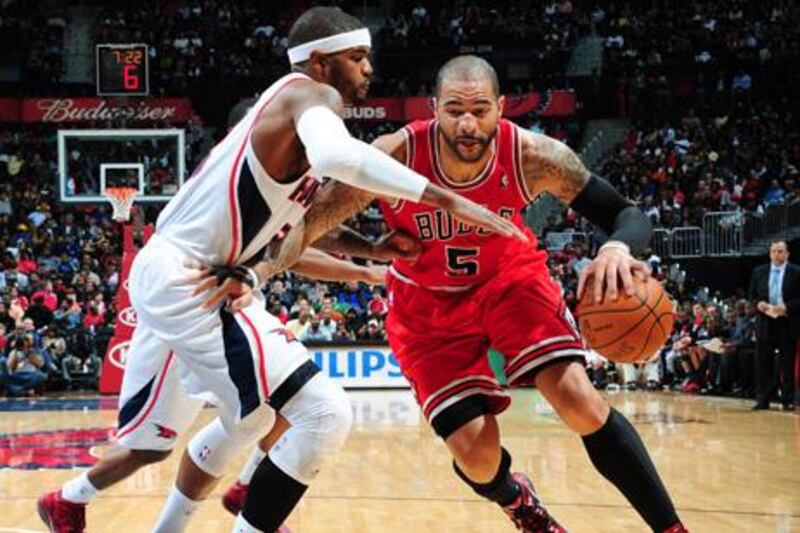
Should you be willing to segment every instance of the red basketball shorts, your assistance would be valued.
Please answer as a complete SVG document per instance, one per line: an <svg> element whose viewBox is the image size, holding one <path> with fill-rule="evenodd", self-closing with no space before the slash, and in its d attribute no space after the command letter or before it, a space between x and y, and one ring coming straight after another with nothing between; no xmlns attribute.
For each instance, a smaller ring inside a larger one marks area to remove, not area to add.
<svg viewBox="0 0 800 533"><path fill-rule="evenodd" d="M536 373L550 364L566 360L583 361L586 354L572 317L561 296L559 287L550 277L543 263L512 265L485 283L469 289L455 292L425 289L392 270L388 276L389 310L386 327L391 347L426 417L438 434L444 438L470 420L487 413L499 414L510 405L510 396L502 389L489 365L487 353L491 346L505 355L505 370L509 386L533 385Z"/></svg>

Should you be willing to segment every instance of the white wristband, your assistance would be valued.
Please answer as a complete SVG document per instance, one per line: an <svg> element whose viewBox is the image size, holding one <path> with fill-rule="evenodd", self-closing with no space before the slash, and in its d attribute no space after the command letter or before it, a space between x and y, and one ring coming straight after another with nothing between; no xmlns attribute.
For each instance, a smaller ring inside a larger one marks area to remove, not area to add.
<svg viewBox="0 0 800 533"><path fill-rule="evenodd" d="M630 247L625 243L621 241L608 241L600 247L598 251L598 255L605 249L610 248L614 248L619 249L625 251L630 256Z"/></svg>
<svg viewBox="0 0 800 533"><path fill-rule="evenodd" d="M252 268L247 266L243 266L246 270L248 274L252 279L254 284L254 289L260 289L262 285L262 282L259 277L256 271Z"/></svg>

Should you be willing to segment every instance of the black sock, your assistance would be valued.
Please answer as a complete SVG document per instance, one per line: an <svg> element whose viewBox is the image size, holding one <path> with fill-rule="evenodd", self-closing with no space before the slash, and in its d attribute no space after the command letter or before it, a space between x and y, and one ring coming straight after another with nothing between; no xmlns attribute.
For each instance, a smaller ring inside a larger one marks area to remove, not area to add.
<svg viewBox="0 0 800 533"><path fill-rule="evenodd" d="M678 522L678 518L672 502L636 430L623 415L612 408L608 419L602 428L590 435L583 437L584 445L595 468L607 479L619 489L640 515L654 531L661 532Z"/></svg>
<svg viewBox="0 0 800 533"><path fill-rule="evenodd" d="M511 461L511 456L507 450L503 447L502 452L501 460L498 471L493 480L488 483L484 484L477 483L468 478L454 461L453 466L458 476L473 489L476 493L485 498L495 502L502 506L507 506L514 502L520 494L521 488L511 475L510 471Z"/></svg>
<svg viewBox="0 0 800 533"><path fill-rule="evenodd" d="M242 513L247 522L259 529L266 532L274 532L280 527L300 500L308 487L289 476L277 467L267 455L262 461L255 471L250 482L246 501Z"/></svg>

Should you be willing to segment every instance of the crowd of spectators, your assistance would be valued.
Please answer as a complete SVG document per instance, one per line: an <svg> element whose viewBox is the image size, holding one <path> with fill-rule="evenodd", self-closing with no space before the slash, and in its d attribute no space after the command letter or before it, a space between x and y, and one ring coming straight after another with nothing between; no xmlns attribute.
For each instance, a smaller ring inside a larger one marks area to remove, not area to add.
<svg viewBox="0 0 800 533"><path fill-rule="evenodd" d="M786 0L716 2L708 0L689 3L668 1L654 2L630 2L611 0L597 5L591 15L599 34L603 37L606 53L603 75L621 88L621 109L660 115L693 106L699 107L726 98L729 91L743 96L753 92L759 94L777 90L789 95L790 80L798 78L791 67L800 50L800 34L798 30L800 11L796 3Z"/></svg>
<svg viewBox="0 0 800 533"><path fill-rule="evenodd" d="M236 2L232 0L175 0L155 3L146 11L131 3L109 2L103 4L92 27L94 43L145 43L149 45L150 87L153 94L184 96L210 84L217 90L236 89L242 94L250 94L262 89L266 80L274 79L286 71L287 36L292 23L302 11L304 3L283 0L275 2ZM554 0L532 7L529 2L478 2L457 0L437 3L414 1L397 1L380 27L374 29L375 47L386 60L381 62L374 81L373 94L382 96L429 95L432 85L411 78L400 57L419 55L423 49L445 58L460 53L492 52L500 48L526 50L524 60L528 67L528 76L550 87L561 84L571 50L581 33L588 31L587 17L568 0ZM13 48L24 42L27 56L18 61L24 65L26 87L40 94L60 92L57 85L65 73L64 32L70 20L66 9L59 17L48 16L36 3L8 0L0 6L0 25ZM327 1L314 4L338 5L353 12L364 6L358 1Z"/></svg>
<svg viewBox="0 0 800 533"><path fill-rule="evenodd" d="M800 11L795 3L779 0L756 3L738 1L725 3L702 1L688 4L677 2L633 3L612 1L599 3L590 15L599 34L603 36L606 53L603 76L620 84L621 113L632 115L634 126L624 140L606 158L599 171L628 196L640 203L656 224L668 228L684 225L702 226L703 215L710 211L729 211L762 214L768 206L792 203L800 193L800 154L796 124L800 109L790 87L798 81L792 65L800 48Z"/></svg>
<svg viewBox="0 0 800 533"><path fill-rule="evenodd" d="M61 82L64 71L64 36L67 22L62 15L46 10L42 2L6 1L0 3L0 45L9 59L14 59L20 70L20 77L26 82L26 86L33 86L43 90L52 89Z"/></svg>
<svg viewBox="0 0 800 533"><path fill-rule="evenodd" d="M558 0L532 6L529 2L502 2L498 1L472 2L455 1L434 3L417 1L398 2L393 13L387 15L375 38L377 48L381 55L377 76L385 82L379 87L392 88L399 94L427 96L432 94L432 83L410 80L405 72L407 65L419 60L419 56L451 57L459 53L483 53L502 57L498 50L525 49L524 62L528 69L528 79L537 81L540 86L555 87L561 84L571 50L585 26L581 24L584 19L570 0ZM519 84L514 92L533 90L532 82L526 87Z"/></svg>
<svg viewBox="0 0 800 533"><path fill-rule="evenodd" d="M599 169L619 190L639 203L657 225L670 228L682 225L702 225L703 215L710 211L728 211L762 213L768 206L792 203L800 196L800 150L796 127L798 107L795 102L758 100L752 102L738 101L735 105L699 115L691 109L679 120L634 127L623 140L606 158Z"/></svg>

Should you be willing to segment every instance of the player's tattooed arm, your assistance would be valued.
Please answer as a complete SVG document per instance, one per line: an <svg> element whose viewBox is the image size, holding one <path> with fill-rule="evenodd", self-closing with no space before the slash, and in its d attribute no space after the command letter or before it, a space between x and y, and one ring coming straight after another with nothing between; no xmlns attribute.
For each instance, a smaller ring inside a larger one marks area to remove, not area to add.
<svg viewBox="0 0 800 533"><path fill-rule="evenodd" d="M376 198L374 194L348 185L339 181L330 180L315 196L314 201L303 219L302 227L293 228L280 246L276 245L269 248L266 256L256 269L258 273L266 278L288 269L298 261L303 251L313 244L318 248L361 257L374 257L368 253L369 244L363 239L356 238L355 232L340 229L341 224L351 217L363 211ZM375 147L401 162L405 163L406 151L405 135L401 131L379 137L372 143Z"/></svg>
<svg viewBox="0 0 800 533"><path fill-rule="evenodd" d="M568 205L572 202L588 183L591 174L574 151L565 144L548 136L534 133L519 129L521 140L522 164L525 182L532 197L535 198L544 192L548 192L556 197L564 203Z"/></svg>
<svg viewBox="0 0 800 533"><path fill-rule="evenodd" d="M305 249L324 238L318 247L325 250L359 256L363 253L366 246L364 242L358 242L350 232L341 230L340 225L351 217L364 210L376 197L373 193L350 186L340 181L330 180L316 195L300 226L293 228L282 242L269 247L266 256L254 269L265 279L289 268L297 262ZM405 154L405 140L401 131L377 138L373 145L399 161L404 162Z"/></svg>
<svg viewBox="0 0 800 533"><path fill-rule="evenodd" d="M331 245L339 237L352 240L352 236L339 232L339 225L348 219L364 210L376 198L374 194L345 184L338 181L330 181L316 196L304 219L305 229L303 236L303 245L304 249L326 236L324 249L331 250ZM401 162L405 162L405 139L401 131L376 138L372 145ZM335 250L352 255L359 255L343 250Z"/></svg>
<svg viewBox="0 0 800 533"><path fill-rule="evenodd" d="M383 235L378 240L372 240L349 227L341 224L339 227L329 232L313 243L312 248L333 253L337 253L360 258L385 262L389 262L396 258L401 258L407 261L415 261L422 252L422 245L416 238L399 231L392 231Z"/></svg>
<svg viewBox="0 0 800 533"><path fill-rule="evenodd" d="M633 274L646 278L649 274L649 267L643 262L633 258L630 252L639 253L644 250L651 237L651 221L627 199L623 197L606 181L592 175L572 150L563 143L549 137L520 130L522 145L522 164L528 191L534 198L543 192L549 192L600 228L610 237L600 249L597 256L591 265L581 271L578 288L579 296L591 277L595 279L592 283L595 301L602 301L603 295L616 300L620 286L629 295L634 293Z"/></svg>
<svg viewBox="0 0 800 533"><path fill-rule="evenodd" d="M333 237L338 235L338 226L351 217L365 209L377 197L372 193L352 187L341 182L332 180L319 192L305 217L305 232L303 240L304 249L331 232L335 233ZM406 147L404 135L400 131L377 138L372 145L401 162L405 162ZM332 239L328 238L327 243L329 247Z"/></svg>

